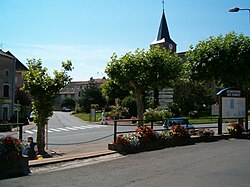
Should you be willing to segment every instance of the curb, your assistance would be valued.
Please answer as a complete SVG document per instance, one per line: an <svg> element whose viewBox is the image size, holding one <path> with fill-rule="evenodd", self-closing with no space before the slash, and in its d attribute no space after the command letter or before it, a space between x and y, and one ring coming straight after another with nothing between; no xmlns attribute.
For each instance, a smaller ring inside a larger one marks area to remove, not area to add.
<svg viewBox="0 0 250 187"><path fill-rule="evenodd" d="M40 160L30 160L29 163L29 167L37 167L45 165L54 164L62 162L72 161L80 159L85 159L97 157L109 155L117 153L117 151L107 150L103 151L91 152L90 153L78 154L66 156L59 157L53 158L48 158Z"/></svg>

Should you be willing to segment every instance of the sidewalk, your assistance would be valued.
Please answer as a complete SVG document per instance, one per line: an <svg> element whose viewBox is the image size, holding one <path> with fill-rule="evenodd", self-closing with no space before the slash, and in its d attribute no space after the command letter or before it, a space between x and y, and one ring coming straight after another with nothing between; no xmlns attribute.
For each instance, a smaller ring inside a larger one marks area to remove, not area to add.
<svg viewBox="0 0 250 187"><path fill-rule="evenodd" d="M103 156L113 154L118 152L114 151L108 150L108 142L102 141L104 142L98 142L86 144L79 144L68 146L59 146L56 148L51 149L49 146L47 151L48 155L44 155L43 158L35 160L30 160L29 162L29 166L32 167L38 167L44 165L57 163L61 162L72 161L78 159L86 159L90 158ZM36 127L37 126L33 123L30 124L25 126L23 126L23 133L25 130L29 130ZM17 133L18 132L18 128L13 128L12 131L2 133L8 135L12 135Z"/></svg>

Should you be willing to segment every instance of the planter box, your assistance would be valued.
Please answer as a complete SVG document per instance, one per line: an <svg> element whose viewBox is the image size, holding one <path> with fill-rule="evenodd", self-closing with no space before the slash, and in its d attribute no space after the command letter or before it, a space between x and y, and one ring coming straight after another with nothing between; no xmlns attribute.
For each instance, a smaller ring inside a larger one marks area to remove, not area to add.
<svg viewBox="0 0 250 187"><path fill-rule="evenodd" d="M20 176L27 175L30 173L28 162L28 157L24 156L12 157L8 156L4 158L1 158L0 161L0 179L5 178Z"/></svg>
<svg viewBox="0 0 250 187"><path fill-rule="evenodd" d="M194 145L194 144L198 143L207 142L211 142L218 141L224 139L234 138L245 139L249 139L249 134L243 134L236 136L225 134L226 135L216 136L205 136L199 137L201 136L192 137L188 139L184 140L177 140L173 139L164 141L152 142L149 143L139 147L131 147L123 145L112 144L108 144L108 149L116 151L122 154L126 154L137 153L145 151L157 150L165 148L180 146Z"/></svg>
<svg viewBox="0 0 250 187"><path fill-rule="evenodd" d="M166 141L150 142L149 144L145 144L141 146L137 147L131 147L123 145L112 144L108 144L108 148L109 150L113 150L118 152L122 154L128 154L137 153L145 151L149 151L162 149L170 147L182 146L191 145L195 143L191 140L193 139L187 139L185 140L170 140Z"/></svg>

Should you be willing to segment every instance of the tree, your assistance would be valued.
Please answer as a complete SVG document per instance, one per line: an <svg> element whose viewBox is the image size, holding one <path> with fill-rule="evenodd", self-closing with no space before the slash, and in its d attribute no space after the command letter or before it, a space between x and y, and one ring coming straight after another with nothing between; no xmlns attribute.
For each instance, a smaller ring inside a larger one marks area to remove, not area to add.
<svg viewBox="0 0 250 187"><path fill-rule="evenodd" d="M120 86L113 82L115 81L112 80L107 80L106 82L101 85L102 95L104 95L108 104L115 105L115 99L120 98L118 99L122 100L126 97L131 95L128 89L121 88Z"/></svg>
<svg viewBox="0 0 250 187"><path fill-rule="evenodd" d="M32 101L33 109L36 114L35 122L37 125L37 138L38 154L44 154L45 138L45 126L48 122L48 118L53 115L53 105L56 97L60 90L68 84L70 80L70 76L67 75L67 72L72 70L72 64L70 60L66 61L67 62L62 62L62 70L60 71L54 70L54 77L50 77L47 72L47 68L43 68L41 59L28 59L27 61L28 70L22 74L24 79L23 90L32 96L33 102Z"/></svg>
<svg viewBox="0 0 250 187"><path fill-rule="evenodd" d="M152 65L152 67L150 70L151 72L149 73L150 79L152 84L148 87L154 91L154 108L160 107L159 106L159 90L163 89L164 88L173 86L173 83L178 79L181 74L182 69L182 65L181 58L175 53L173 53L169 50L168 52L165 48L163 49L159 48L158 46L154 46L147 52L147 56L149 61Z"/></svg>
<svg viewBox="0 0 250 187"><path fill-rule="evenodd" d="M22 90L19 88L18 88L15 93L15 103L16 103L20 102L19 103L21 106L21 111L19 115L20 115L19 118L19 122L25 122L25 121L28 116L31 109L32 99L30 95L26 93ZM21 116L21 120L20 118Z"/></svg>
<svg viewBox="0 0 250 187"><path fill-rule="evenodd" d="M190 81L179 80L179 81L175 83L174 88L174 103L176 103L181 109L182 114L185 115L192 111L196 111L201 112L204 105L206 106L210 106L213 102L212 97L210 91L212 90L208 88L205 85Z"/></svg>
<svg viewBox="0 0 250 187"><path fill-rule="evenodd" d="M105 99L102 95L101 89L99 84L97 84L93 78L91 78L87 86L81 93L81 97L78 102L80 107L82 108L84 112L90 112L91 106L93 104L98 104L100 108L101 107L104 107L106 103L105 100Z"/></svg>
<svg viewBox="0 0 250 187"><path fill-rule="evenodd" d="M61 108L65 107L69 107L70 109L74 109L76 104L74 99L70 98L67 98L63 100L61 104Z"/></svg>
<svg viewBox="0 0 250 187"><path fill-rule="evenodd" d="M222 35L215 37L210 37L209 39L201 41L194 47L191 46L191 48L186 54L189 68L189 72L192 79L207 82L205 81L214 82L218 85L226 87L235 87L241 89L245 89L249 88L250 84L250 76L249 72L250 66L250 37L246 36L242 34L238 35L232 32L223 37Z"/></svg>
<svg viewBox="0 0 250 187"><path fill-rule="evenodd" d="M170 54L170 51L163 50L158 47L154 47L147 51L137 49L133 55L130 51L120 58L119 59L115 53L113 55L105 70L105 71L112 81L122 87L129 90L133 89L135 96L137 104L137 113L139 120L143 119L144 106L143 99L143 95L146 90L157 88L161 88L167 86L178 76L181 70L181 59L175 54Z"/></svg>
<svg viewBox="0 0 250 187"><path fill-rule="evenodd" d="M133 96L129 96L125 97L122 101L122 107L124 107L128 108L128 111L131 116L136 116L137 114L136 100L135 99Z"/></svg>

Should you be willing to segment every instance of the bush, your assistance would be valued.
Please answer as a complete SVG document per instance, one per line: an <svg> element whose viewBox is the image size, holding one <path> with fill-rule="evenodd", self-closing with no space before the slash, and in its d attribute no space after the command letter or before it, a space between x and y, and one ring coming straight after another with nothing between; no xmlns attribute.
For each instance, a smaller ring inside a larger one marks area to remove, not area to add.
<svg viewBox="0 0 250 187"><path fill-rule="evenodd" d="M168 131L169 134L171 138L179 140L179 139L183 140L184 139L190 138L190 135L188 129L187 129L184 127L178 124L171 127L171 130Z"/></svg>
<svg viewBox="0 0 250 187"><path fill-rule="evenodd" d="M134 97L130 96L127 97L122 100L122 106L128 108L128 111L131 116L137 116L137 110L136 99Z"/></svg>
<svg viewBox="0 0 250 187"><path fill-rule="evenodd" d="M144 120L151 121L149 120L160 121L164 121L171 117L172 117L172 113L169 110L160 108L153 109L149 108L150 109L147 109L143 116L144 116Z"/></svg>
<svg viewBox="0 0 250 187"><path fill-rule="evenodd" d="M0 132L4 132L11 131L12 130L12 126L8 124L5 125L1 124L0 127Z"/></svg>
<svg viewBox="0 0 250 187"><path fill-rule="evenodd" d="M241 134L245 131L244 127L240 124L236 123L233 123L229 124L227 128L229 132L229 134L236 135L240 135Z"/></svg>
<svg viewBox="0 0 250 187"><path fill-rule="evenodd" d="M121 119L128 118L129 116L128 109L126 107L118 106L110 106L111 111L109 112L104 113L106 114L106 117L109 117L113 119Z"/></svg>

